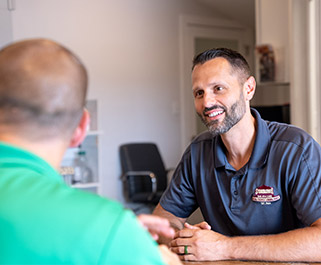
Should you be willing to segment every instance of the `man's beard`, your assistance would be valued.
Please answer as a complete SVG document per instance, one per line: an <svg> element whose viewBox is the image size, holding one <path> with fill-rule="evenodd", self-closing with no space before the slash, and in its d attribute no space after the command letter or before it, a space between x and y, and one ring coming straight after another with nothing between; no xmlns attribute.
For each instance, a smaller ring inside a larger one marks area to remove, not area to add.
<svg viewBox="0 0 321 265"><path fill-rule="evenodd" d="M244 103L243 95L241 93L240 99L237 101L228 109L224 106L223 108L225 115L225 116L224 120L220 123L219 122L221 121L217 120L207 122L205 117L204 110L203 115L198 114L202 121L208 129L213 136L213 137L227 132L236 124L242 119L246 111L245 101ZM206 111L212 110L217 108L222 109L222 106L219 106L215 105L210 108L206 109Z"/></svg>

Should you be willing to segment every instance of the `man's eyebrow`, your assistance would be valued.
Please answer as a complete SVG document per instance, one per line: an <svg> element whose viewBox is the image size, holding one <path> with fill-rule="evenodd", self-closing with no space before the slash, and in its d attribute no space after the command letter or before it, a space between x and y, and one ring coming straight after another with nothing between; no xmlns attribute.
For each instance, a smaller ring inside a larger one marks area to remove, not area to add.
<svg viewBox="0 0 321 265"><path fill-rule="evenodd" d="M224 87L228 86L228 84L222 81L218 82L216 81L212 81L214 82L210 82L207 86L211 86L209 87L216 86L224 86Z"/></svg>
<svg viewBox="0 0 321 265"><path fill-rule="evenodd" d="M192 90L196 90L201 88L198 86L193 87L192 85Z"/></svg>
<svg viewBox="0 0 321 265"><path fill-rule="evenodd" d="M192 93L196 92L197 91L202 90L204 89L198 86L195 87L192 87Z"/></svg>
<svg viewBox="0 0 321 265"><path fill-rule="evenodd" d="M208 86L214 86L222 84L220 83L215 81L210 83L209 82Z"/></svg>
<svg viewBox="0 0 321 265"><path fill-rule="evenodd" d="M214 81L215 82L212 82L206 85L206 87L218 86L219 85L224 85L223 83ZM192 91L202 90L204 88L202 88L198 86L194 86L196 87L192 87Z"/></svg>

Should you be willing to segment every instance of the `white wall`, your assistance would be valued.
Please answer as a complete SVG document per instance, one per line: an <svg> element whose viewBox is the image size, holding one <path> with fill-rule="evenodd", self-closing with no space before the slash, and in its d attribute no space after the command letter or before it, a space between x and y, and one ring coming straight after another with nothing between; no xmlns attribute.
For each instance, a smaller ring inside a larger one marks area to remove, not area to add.
<svg viewBox="0 0 321 265"><path fill-rule="evenodd" d="M104 131L100 143L100 155L103 195L122 201L121 184L119 180L120 168L118 153L118 146L124 142L137 141L152 141L157 143L167 167L175 167L181 155L180 137L179 90L179 44L178 35L180 14L207 16L215 15L208 10L196 4L191 0L94 0L16 0L15 9L12 13L13 40L17 40L31 37L47 37L62 43L77 53L81 58L88 69L90 78L89 93L89 98L99 100L99 129Z"/></svg>
<svg viewBox="0 0 321 265"><path fill-rule="evenodd" d="M310 133L312 133L310 123L310 112L309 95L310 91L309 78L309 40L308 7L310 0L291 0L289 5L290 17L290 23L291 53L290 57L291 61L290 65L291 79L291 103L292 107L291 109L292 123L304 129Z"/></svg>
<svg viewBox="0 0 321 265"><path fill-rule="evenodd" d="M302 128L308 132L319 142L321 141L321 122L320 115L321 111L320 102L320 42L320 31L321 23L320 0L256 0L257 44L266 43L272 44L277 50L277 81L284 82L290 82L291 123Z"/></svg>
<svg viewBox="0 0 321 265"><path fill-rule="evenodd" d="M256 44L272 44L275 53L276 65L276 78L275 76L277 82L289 82L289 46L290 42L289 37L289 0L256 0Z"/></svg>
<svg viewBox="0 0 321 265"><path fill-rule="evenodd" d="M290 103L290 42L291 44L290 35L290 21L289 0L255 0L256 10L256 45L271 44L274 50L275 66L275 82L259 83L258 66L257 64L257 87L254 99L252 105L258 105L262 106L267 105L281 105ZM293 123L293 117L291 117L291 123Z"/></svg>
<svg viewBox="0 0 321 265"><path fill-rule="evenodd" d="M8 11L8 4L7 0L0 0L0 47L7 44L12 41L12 26L11 13L12 12Z"/></svg>

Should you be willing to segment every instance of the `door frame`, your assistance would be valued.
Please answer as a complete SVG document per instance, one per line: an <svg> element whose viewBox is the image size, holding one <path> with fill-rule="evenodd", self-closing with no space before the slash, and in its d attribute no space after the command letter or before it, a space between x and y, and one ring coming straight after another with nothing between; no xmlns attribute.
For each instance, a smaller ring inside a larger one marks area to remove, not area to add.
<svg viewBox="0 0 321 265"><path fill-rule="evenodd" d="M183 152L190 142L192 138L196 133L196 128L195 113L191 89L191 72L192 60L194 56L194 39L198 37L212 37L209 33L215 32L215 37L223 39L227 39L232 33L238 35L237 38L233 38L239 40L239 52L246 58L249 63L253 73L255 73L254 64L254 47L255 43L254 36L254 30L244 26L237 22L230 20L223 19L188 16L182 15L179 19L179 53L180 63L180 108L181 130L181 145Z"/></svg>

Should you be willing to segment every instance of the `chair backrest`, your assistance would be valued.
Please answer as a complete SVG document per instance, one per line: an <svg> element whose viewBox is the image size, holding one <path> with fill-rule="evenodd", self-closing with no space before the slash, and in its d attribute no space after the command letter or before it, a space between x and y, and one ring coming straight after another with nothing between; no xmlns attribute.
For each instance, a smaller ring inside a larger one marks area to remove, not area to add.
<svg viewBox="0 0 321 265"><path fill-rule="evenodd" d="M120 146L120 157L122 170L123 174L129 171L152 171L156 175L157 179L157 191L164 191L167 186L167 173L162 159L158 149L157 145L153 143L128 143Z"/></svg>

